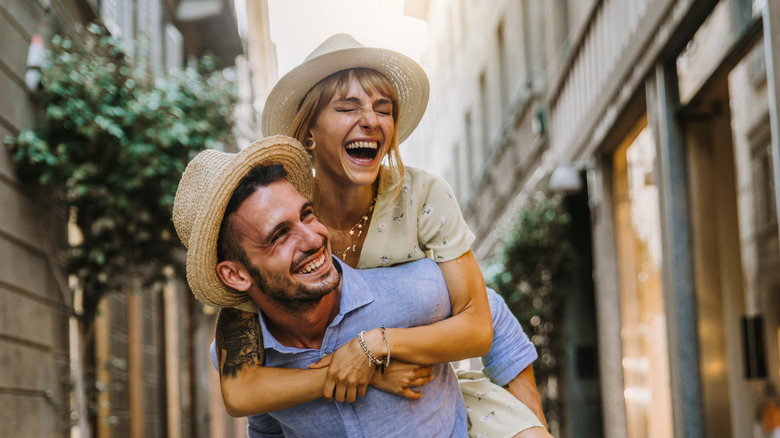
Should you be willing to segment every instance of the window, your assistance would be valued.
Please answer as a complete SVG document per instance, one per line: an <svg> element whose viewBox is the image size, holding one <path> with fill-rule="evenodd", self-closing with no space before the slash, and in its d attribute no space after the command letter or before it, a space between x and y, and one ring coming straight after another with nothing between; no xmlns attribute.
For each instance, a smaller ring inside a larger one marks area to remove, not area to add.
<svg viewBox="0 0 780 438"><path fill-rule="evenodd" d="M510 93L508 81L507 58L505 36L505 26L502 20L498 25L496 33L497 41L499 79L501 108L505 110L507 109L510 99Z"/></svg>
<svg viewBox="0 0 780 438"><path fill-rule="evenodd" d="M644 119L617 148L613 158L613 197L619 284L621 333L623 357L622 361L627 430L629 438L673 437L669 365L662 274L663 257L661 247L661 231L659 191L652 175L655 167L655 143Z"/></svg>
<svg viewBox="0 0 780 438"><path fill-rule="evenodd" d="M480 148L482 152L480 163L481 163L486 159L489 154L489 124L490 120L489 107L489 98L486 77L486 73L484 69L479 78L479 87L480 95L479 93L481 113L480 117L481 127L481 143Z"/></svg>
<svg viewBox="0 0 780 438"><path fill-rule="evenodd" d="M465 170L469 181L472 181L476 179L476 167L475 162L477 162L479 149L475 147L473 139L472 118L470 111L465 114L464 121L464 127L465 131L464 135L465 147L465 155L470 158L466 160Z"/></svg>
<svg viewBox="0 0 780 438"><path fill-rule="evenodd" d="M757 230L760 235L773 234L776 230L777 219L772 161L771 146L768 141L753 150L752 159L754 194L754 201L755 217Z"/></svg>

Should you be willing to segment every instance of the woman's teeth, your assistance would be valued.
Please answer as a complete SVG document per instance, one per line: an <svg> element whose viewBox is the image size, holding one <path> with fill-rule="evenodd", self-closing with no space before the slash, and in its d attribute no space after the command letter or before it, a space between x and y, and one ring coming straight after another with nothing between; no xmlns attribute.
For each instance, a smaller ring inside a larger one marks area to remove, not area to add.
<svg viewBox="0 0 780 438"><path fill-rule="evenodd" d="M360 149L364 148L369 149L377 149L377 144L376 142L372 142L358 141L359 142L354 142L347 145L345 149Z"/></svg>
<svg viewBox="0 0 780 438"><path fill-rule="evenodd" d="M351 158L357 161L362 161L369 162L375 159L378 153L378 142L356 141L346 145L346 152Z"/></svg>
<svg viewBox="0 0 780 438"><path fill-rule="evenodd" d="M310 263L306 265L305 265L303 269L299 270L299 272L304 274L312 272L316 270L324 264L325 260L325 255L323 254L319 259L315 260Z"/></svg>

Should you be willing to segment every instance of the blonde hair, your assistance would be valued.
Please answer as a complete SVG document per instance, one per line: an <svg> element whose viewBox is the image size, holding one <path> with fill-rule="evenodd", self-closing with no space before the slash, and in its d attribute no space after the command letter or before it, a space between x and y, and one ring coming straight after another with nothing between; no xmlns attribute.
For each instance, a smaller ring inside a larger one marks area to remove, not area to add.
<svg viewBox="0 0 780 438"><path fill-rule="evenodd" d="M349 89L350 80L354 77L365 91L375 91L392 101L393 133L387 153L389 171L393 187L392 197L393 201L399 195L404 173L404 167L400 155L398 141L398 121L400 109L400 102L395 89L387 78L376 70L365 68L354 68L337 72L323 79L310 89L301 101L288 131L288 136L295 138L303 144L306 144L306 137L316 122L321 111L338 92L341 97L346 97ZM381 181L385 176L385 168L382 167L377 178Z"/></svg>

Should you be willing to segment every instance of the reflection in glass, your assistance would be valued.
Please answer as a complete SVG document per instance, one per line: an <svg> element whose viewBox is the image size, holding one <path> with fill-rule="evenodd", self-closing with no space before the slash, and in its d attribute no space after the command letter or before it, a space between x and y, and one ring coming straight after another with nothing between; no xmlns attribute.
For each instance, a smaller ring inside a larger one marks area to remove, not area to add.
<svg viewBox="0 0 780 438"><path fill-rule="evenodd" d="M644 119L616 151L613 158L615 221L619 269L621 333L623 353L624 392L628 434L628 438L662 437L673 436L666 329L661 270L662 262L659 193L654 177L655 147L650 131Z"/></svg>

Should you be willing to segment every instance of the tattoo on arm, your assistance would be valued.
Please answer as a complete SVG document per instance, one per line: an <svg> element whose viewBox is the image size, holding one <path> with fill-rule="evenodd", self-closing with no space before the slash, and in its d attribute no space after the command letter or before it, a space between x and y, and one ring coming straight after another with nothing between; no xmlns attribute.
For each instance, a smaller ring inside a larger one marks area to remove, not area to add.
<svg viewBox="0 0 780 438"><path fill-rule="evenodd" d="M219 313L216 328L216 347L219 366L222 377L236 377L237 373L245 368L262 365L264 361L264 349L262 345L262 338L259 320L256 313L245 312L231 308L222 308Z"/></svg>

